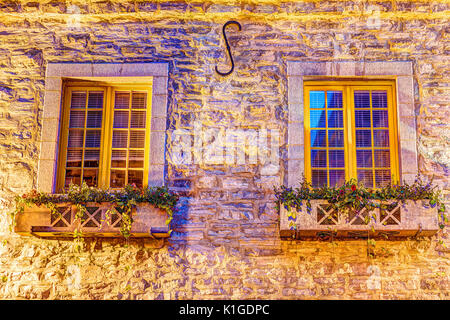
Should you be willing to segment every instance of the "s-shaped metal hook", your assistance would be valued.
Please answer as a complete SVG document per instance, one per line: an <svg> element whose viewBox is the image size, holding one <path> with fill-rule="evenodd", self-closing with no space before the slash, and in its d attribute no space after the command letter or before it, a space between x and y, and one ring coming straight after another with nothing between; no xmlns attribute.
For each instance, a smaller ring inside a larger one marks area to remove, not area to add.
<svg viewBox="0 0 450 320"><path fill-rule="evenodd" d="M215 69L216 71L219 75L223 76L226 76L232 73L234 69L234 63L230 48L226 35L225 30L228 25L233 24L237 25L238 26L238 30L241 31L241 26L239 22L232 20L227 22L226 22L223 27L223 35L228 53L229 56L231 61L231 67L230 71L224 73L219 71L216 65Z"/></svg>

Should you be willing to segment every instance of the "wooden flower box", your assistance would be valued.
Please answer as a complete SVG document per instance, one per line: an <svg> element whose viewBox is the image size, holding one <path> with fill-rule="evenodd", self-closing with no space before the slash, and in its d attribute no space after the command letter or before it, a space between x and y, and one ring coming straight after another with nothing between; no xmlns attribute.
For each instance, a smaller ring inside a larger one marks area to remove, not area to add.
<svg viewBox="0 0 450 320"><path fill-rule="evenodd" d="M40 237L72 237L75 231L81 231L83 236L90 237L121 237L122 216L119 209L115 207L110 203L88 203L85 205L86 209L81 220L76 217L78 208L75 205L66 203L57 204L57 214L52 214L50 210L45 205L39 206L25 207L24 212L16 214L14 231L21 235L34 235ZM169 228L166 222L168 215L164 210L160 210L149 204L139 204L132 211L132 216L131 237L139 237L162 238L169 236Z"/></svg>
<svg viewBox="0 0 450 320"><path fill-rule="evenodd" d="M306 202L304 202L300 213L293 209L290 214L286 208L281 207L280 214L280 233L281 237L308 238L327 238L331 237L340 238L356 238L379 237L389 238L423 236L433 236L439 229L437 207L431 208L427 200L421 201L406 200L404 204L400 202L385 203L389 207L386 209L377 208L369 212L364 208L359 212L340 213L331 207L327 201L321 200L311 200L311 210L307 210Z"/></svg>

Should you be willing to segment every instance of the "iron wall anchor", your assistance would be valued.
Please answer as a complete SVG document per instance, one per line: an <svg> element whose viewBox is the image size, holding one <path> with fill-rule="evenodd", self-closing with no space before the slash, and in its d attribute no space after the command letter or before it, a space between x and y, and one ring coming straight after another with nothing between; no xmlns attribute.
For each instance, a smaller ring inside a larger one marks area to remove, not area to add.
<svg viewBox="0 0 450 320"><path fill-rule="evenodd" d="M234 69L234 63L230 47L227 39L225 30L228 25L233 24L237 25L238 26L238 30L241 31L241 26L239 22L232 20L225 23L222 30L228 54L230 58L231 62L231 69L227 72L220 72L217 67L218 66L215 66L215 70L218 74L222 76L226 76L232 73Z"/></svg>

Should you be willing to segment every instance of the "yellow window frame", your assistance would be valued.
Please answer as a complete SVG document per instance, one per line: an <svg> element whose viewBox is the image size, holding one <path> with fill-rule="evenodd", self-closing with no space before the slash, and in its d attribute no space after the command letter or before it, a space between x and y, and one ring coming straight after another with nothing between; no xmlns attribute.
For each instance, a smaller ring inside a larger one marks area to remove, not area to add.
<svg viewBox="0 0 450 320"><path fill-rule="evenodd" d="M305 170L305 180L312 183L311 148L310 105L309 96L310 91L320 90L327 91L337 90L342 91L343 99L344 143L345 165L345 180L348 181L353 178L357 180L356 149L356 145L355 141L356 137L355 120L354 91L361 90L386 90L387 95L389 130L389 142L390 160L391 182L395 184L400 182L399 165L398 132L395 82L387 80L365 80L361 81L355 80L308 80L304 82L304 130ZM372 152L372 161L373 165L372 170L374 170L374 152ZM326 172L330 170L327 155L327 161ZM372 145L371 150L375 150L372 133ZM371 132L373 132L373 123L371 120ZM373 178L374 186L376 186L374 173ZM372 100L370 100L370 106L372 110ZM327 183L329 186L329 179L327 174ZM326 150L330 150L327 143Z"/></svg>
<svg viewBox="0 0 450 320"><path fill-rule="evenodd" d="M108 82L88 82L78 81L64 84L63 93L63 104L60 131L58 164L56 186L56 190L63 190L65 183L64 179L66 167L69 126L72 91L104 91L104 96L102 114L103 114L101 132L100 157L98 171L98 188L107 189L110 185L112 142L115 95L116 91L147 92L146 110L146 123L145 132L143 182L144 188L148 186L148 174L149 170L151 119L152 83L140 84L112 84ZM128 178L128 154L125 168L123 168ZM83 170L84 163L82 163L81 170ZM128 151L134 148L127 148ZM128 120L131 121L131 115ZM86 149L83 145L82 149Z"/></svg>

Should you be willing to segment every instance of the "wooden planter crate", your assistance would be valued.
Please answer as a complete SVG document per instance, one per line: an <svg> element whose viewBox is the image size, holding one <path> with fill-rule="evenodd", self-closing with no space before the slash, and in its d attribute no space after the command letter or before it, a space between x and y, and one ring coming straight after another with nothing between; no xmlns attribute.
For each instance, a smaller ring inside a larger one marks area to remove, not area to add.
<svg viewBox="0 0 450 320"><path fill-rule="evenodd" d="M110 203L88 203L85 205L86 209L80 223L80 219L76 219L77 207L72 204L62 203L57 206L58 214L52 214L50 210L44 205L40 206L26 207L23 213L17 214L15 218L15 232L22 235L33 235L41 237L72 237L75 231L79 230L80 225L83 236L92 237L118 237L122 236L120 231L122 222L122 214ZM151 205L146 204L139 204L132 211L132 217L133 221L131 229L131 237L148 237L163 238L169 236L169 229L166 223L168 215L165 211L158 209Z"/></svg>
<svg viewBox="0 0 450 320"><path fill-rule="evenodd" d="M281 237L307 238L327 238L332 236L338 238L356 238L377 237L391 238L415 236L433 236L439 229L437 209L429 206L428 201L416 201L408 200L403 204L400 202L391 202L387 210L378 209L368 212L365 208L357 213L354 212L346 214L339 213L331 207L327 201L321 200L311 200L311 211L308 211L304 201L301 212L296 212L296 218L289 217L287 209L282 207L280 213L280 233Z"/></svg>

